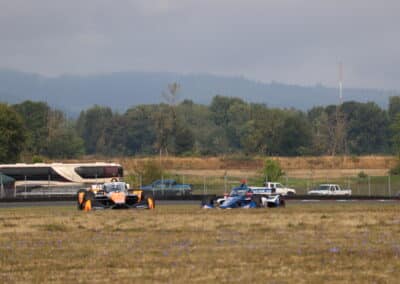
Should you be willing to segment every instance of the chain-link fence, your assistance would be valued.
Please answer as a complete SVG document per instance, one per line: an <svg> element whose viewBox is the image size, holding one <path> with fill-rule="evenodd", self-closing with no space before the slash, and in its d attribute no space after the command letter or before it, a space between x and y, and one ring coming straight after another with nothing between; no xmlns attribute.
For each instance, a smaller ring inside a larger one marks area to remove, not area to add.
<svg viewBox="0 0 400 284"><path fill-rule="evenodd" d="M159 180L153 181L147 184L140 175L128 175L123 180L130 184L130 188L144 188L151 191L156 196L182 196L186 197L195 194L213 194L222 195L225 193L229 193L232 188L238 186L245 179L250 186L263 186L265 178L258 176L232 176L228 175L220 176L178 175L172 175L160 176ZM399 196L400 190L400 176L366 176L349 177L301 178L286 176L280 178L279 182L285 187L295 189L297 195L307 195L308 191L314 189L320 184L338 184L343 189L352 189L352 196L377 196L388 197ZM50 175L46 181L39 181L31 180L28 175L18 182L7 180L0 176L0 198L24 197L28 198L32 196L56 196L75 195L79 188L91 186L88 184L81 184L56 181L52 180ZM103 183L105 180L98 180L98 183Z"/></svg>
<svg viewBox="0 0 400 284"><path fill-rule="evenodd" d="M352 195L359 196L376 196L389 197L398 196L400 192L400 176L376 176L350 177L346 176L329 178L330 177L318 178L294 178L289 176L285 176L280 178L278 182L282 184L282 186L296 190L296 195L307 195L309 191L316 188L321 184L337 184L343 189L352 189ZM227 175L223 176L206 176L175 175L160 177L160 181L165 180L175 180L177 184L190 184L192 189L192 194L215 194L220 195L230 192L231 188L240 185L243 179L247 181L248 185L255 186L262 186L266 180L262 177L248 176L231 176ZM141 187L143 179L139 176L130 176L126 178L136 187ZM166 185L163 189L167 191L175 187Z"/></svg>

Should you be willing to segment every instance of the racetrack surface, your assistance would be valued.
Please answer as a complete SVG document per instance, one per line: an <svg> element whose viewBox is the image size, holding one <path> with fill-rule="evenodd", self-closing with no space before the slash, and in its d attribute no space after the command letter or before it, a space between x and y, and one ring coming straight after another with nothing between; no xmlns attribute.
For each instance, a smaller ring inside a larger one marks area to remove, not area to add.
<svg viewBox="0 0 400 284"><path fill-rule="evenodd" d="M370 200L356 199L349 200L347 199L327 200L309 199L295 199L293 200L286 200L286 202L290 207L290 204L302 204L306 205L315 204L325 204L327 205L338 204L338 203L351 205L352 204L400 204L400 200L396 199L387 200L383 199ZM0 208L10 208L33 207L41 207L64 206L76 206L76 201L29 201L25 202L19 201L21 202L0 202ZM201 202L196 200L156 200L156 206L175 205L196 205L200 206Z"/></svg>

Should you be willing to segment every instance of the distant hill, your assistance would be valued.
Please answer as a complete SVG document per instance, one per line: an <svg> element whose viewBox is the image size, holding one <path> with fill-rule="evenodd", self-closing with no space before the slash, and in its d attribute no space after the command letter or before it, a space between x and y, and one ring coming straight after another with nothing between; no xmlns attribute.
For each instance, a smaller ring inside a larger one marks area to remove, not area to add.
<svg viewBox="0 0 400 284"><path fill-rule="evenodd" d="M228 77L204 74L189 74L185 75L173 73L153 72L121 72L97 75L80 76L66 75L55 77L46 77L36 74L5 70L0 70L0 102L17 103L25 100L44 101L71 114L78 114L80 110L87 108L95 104L109 106L115 110L123 111L132 105L157 103L164 102L161 94L167 87L168 83L177 82L181 85L179 100L190 99L197 103L208 104L216 94L239 97L249 102L255 102L264 103L271 107L294 108L305 110L317 105L337 104L338 100L338 92L336 88L325 87L321 85L307 86L289 85L275 82L269 83L256 82L242 77ZM372 101L385 108L387 107L389 96L400 95L400 92L368 89L345 88L343 92L346 101L353 100L361 102Z"/></svg>

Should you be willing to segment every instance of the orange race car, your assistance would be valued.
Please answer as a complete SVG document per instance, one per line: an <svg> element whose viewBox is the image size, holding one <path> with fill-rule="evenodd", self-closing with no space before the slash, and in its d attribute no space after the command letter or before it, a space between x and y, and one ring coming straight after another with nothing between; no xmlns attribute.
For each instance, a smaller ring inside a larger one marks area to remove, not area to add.
<svg viewBox="0 0 400 284"><path fill-rule="evenodd" d="M153 196L140 190L129 189L129 185L124 182L110 182L99 185L95 185L88 189L80 189L77 193L77 205L78 209L88 211L94 209L127 209L131 208L154 209L155 207L155 202Z"/></svg>

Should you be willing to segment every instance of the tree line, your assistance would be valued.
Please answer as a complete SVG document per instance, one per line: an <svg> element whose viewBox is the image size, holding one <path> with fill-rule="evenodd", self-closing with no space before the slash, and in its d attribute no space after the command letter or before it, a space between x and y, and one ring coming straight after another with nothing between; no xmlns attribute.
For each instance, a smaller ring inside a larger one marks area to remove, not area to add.
<svg viewBox="0 0 400 284"><path fill-rule="evenodd" d="M239 98L215 96L209 105L197 104L187 99L177 104L176 97L178 85L169 85L169 91L164 95L166 103L133 106L123 113L115 112L109 107L96 105L81 112L77 119L69 119L62 111L52 108L44 102L27 101L14 105L0 104L0 162L31 161L39 157L58 158L75 158L85 154L113 156L130 155L153 155L161 153L175 155L213 155L239 153L246 155L283 156L312 155L325 155L400 154L400 97L396 96L389 99L389 106L386 111L373 102L363 103L351 101L337 105L317 106L305 112L299 110L271 108L264 104L246 102Z"/></svg>

